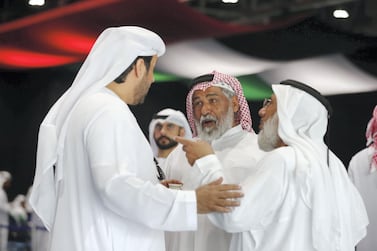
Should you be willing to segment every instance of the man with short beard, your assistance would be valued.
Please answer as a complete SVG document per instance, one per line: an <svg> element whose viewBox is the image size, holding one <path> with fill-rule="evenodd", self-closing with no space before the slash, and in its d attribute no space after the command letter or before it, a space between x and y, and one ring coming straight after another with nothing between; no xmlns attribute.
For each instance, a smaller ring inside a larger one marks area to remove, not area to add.
<svg viewBox="0 0 377 251"><path fill-rule="evenodd" d="M209 214L209 218L213 224L233 234L229 251L353 251L355 246L366 234L368 219L364 205L360 195L348 177L345 166L330 150L325 141L328 123L332 110L327 100L319 92L304 84L293 80L287 80L278 85L271 85L274 93L259 111L260 119L259 147L269 152L257 163L257 172L246 177L241 184L245 193L241 201L241 206L229 213ZM182 143L190 163L195 163L193 168L207 177L206 182L223 176L226 182L226 175L222 169L223 162L213 152L210 145L203 141L192 141L181 138L175 138L178 142Z"/></svg>
<svg viewBox="0 0 377 251"><path fill-rule="evenodd" d="M192 138L192 133L187 120L184 114L180 111L169 108L165 108L154 115L149 125L149 141L154 155L160 167L163 167L164 162L167 157L175 148L179 144L173 139L175 136L179 136L187 138Z"/></svg>
<svg viewBox="0 0 377 251"><path fill-rule="evenodd" d="M186 110L190 126L196 139L201 139L210 143L223 165L223 170L228 182L239 183L246 174L254 172L253 168L257 162L265 153L258 149L257 137L252 128L252 123L248 104L244 96L240 82L235 78L229 75L214 71L212 73L200 76L192 80L192 87L186 98ZM166 232L166 248L170 251L224 251L229 249L231 235L223 230L214 226L206 217L198 216L198 229L194 232ZM166 175L168 179L182 180L184 190L194 189L203 183L203 176L190 165L180 144L169 156L165 162Z"/></svg>

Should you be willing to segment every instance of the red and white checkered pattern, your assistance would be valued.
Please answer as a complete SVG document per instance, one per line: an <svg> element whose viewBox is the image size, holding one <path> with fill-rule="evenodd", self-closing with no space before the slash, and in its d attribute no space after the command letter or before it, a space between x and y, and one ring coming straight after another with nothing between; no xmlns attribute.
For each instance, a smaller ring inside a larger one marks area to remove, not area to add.
<svg viewBox="0 0 377 251"><path fill-rule="evenodd" d="M367 144L368 145L372 143L373 143L373 147L375 148L375 151L372 158L371 168L373 168L377 169L377 105L376 105L373 112L373 116L369 122L367 126L366 134Z"/></svg>

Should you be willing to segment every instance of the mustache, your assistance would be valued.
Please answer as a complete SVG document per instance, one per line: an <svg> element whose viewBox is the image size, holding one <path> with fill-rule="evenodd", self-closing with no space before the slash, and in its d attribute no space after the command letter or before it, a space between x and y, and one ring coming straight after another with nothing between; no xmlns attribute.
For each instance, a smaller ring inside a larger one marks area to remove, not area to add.
<svg viewBox="0 0 377 251"><path fill-rule="evenodd" d="M201 125L203 122L213 121L217 123L218 122L216 117L208 114L208 115L201 116L199 121Z"/></svg>
<svg viewBox="0 0 377 251"><path fill-rule="evenodd" d="M157 138L156 141L159 141L163 139L166 139L170 141L175 141L171 138L166 136L161 136Z"/></svg>

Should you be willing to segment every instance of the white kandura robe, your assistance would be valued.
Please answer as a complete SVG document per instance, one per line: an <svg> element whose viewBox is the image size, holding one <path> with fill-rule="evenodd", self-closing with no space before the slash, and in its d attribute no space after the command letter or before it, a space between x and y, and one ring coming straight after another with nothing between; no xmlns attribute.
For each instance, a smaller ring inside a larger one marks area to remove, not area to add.
<svg viewBox="0 0 377 251"><path fill-rule="evenodd" d="M51 232L51 251L112 251L141 250L160 251L165 250L164 235L163 230L195 230L197 225L195 192L170 190L158 183L156 170L151 149L134 116L127 105L116 95L105 87L98 92L82 98L72 112L68 125L63 159L61 168L64 174L63 182L59 185L57 207L54 221Z"/></svg>
<svg viewBox="0 0 377 251"><path fill-rule="evenodd" d="M247 176L255 172L254 168L257 162L265 153L259 149L257 141L257 135L244 130L239 125L230 129L220 138L212 142L212 147L222 164L224 175L229 183L233 183L238 184ZM229 250L231 235L223 230L215 226L211 223L206 215L198 215L198 229L194 232L166 232L167 251L225 251ZM185 152L182 149L182 145L178 145L176 149L169 155L165 162L166 175L168 179L177 179L183 181L183 190L193 189L216 179L217 177L204 178L197 168L190 166L185 156Z"/></svg>
<svg viewBox="0 0 377 251"><path fill-rule="evenodd" d="M258 170L255 174L248 177L241 183L242 188L244 192L240 207L235 208L231 213L214 213L207 215L213 223L233 234L229 251L274 251L278 250L287 251L315 251L312 244L311 219L311 211L306 205L299 193L298 185L295 181L295 155L292 147L281 147L272 151L258 163ZM217 158L213 155L209 155L201 159L197 160L197 165L203 173L208 173L208 176L222 176L221 164Z"/></svg>
<svg viewBox="0 0 377 251"><path fill-rule="evenodd" d="M4 189L1 186L0 191L0 251L7 251L8 235L9 229L8 231L9 223L9 212L10 208L7 195Z"/></svg>
<svg viewBox="0 0 377 251"><path fill-rule="evenodd" d="M373 147L369 147L362 150L355 154L352 158L349 164L348 171L350 177L352 181L355 185L363 199L368 215L369 220L369 224L367 227L367 236L363 239L357 244L357 251L373 251L377 250L377 170L370 170L372 157L375 150Z"/></svg>

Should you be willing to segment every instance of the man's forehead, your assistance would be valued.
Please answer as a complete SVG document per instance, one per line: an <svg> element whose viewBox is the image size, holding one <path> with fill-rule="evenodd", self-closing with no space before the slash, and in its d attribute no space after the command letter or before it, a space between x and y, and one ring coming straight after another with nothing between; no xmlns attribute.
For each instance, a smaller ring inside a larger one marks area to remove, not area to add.
<svg viewBox="0 0 377 251"><path fill-rule="evenodd" d="M177 126L180 126L178 124L168 121L158 121L155 126L171 125Z"/></svg>
<svg viewBox="0 0 377 251"><path fill-rule="evenodd" d="M196 97L205 95L214 94L223 94L222 89L221 87L220 87L213 86L209 87L204 90L198 89L200 90L195 90L193 94L193 100Z"/></svg>

